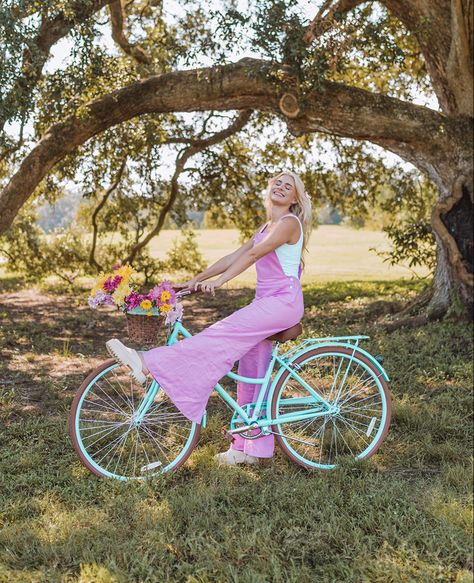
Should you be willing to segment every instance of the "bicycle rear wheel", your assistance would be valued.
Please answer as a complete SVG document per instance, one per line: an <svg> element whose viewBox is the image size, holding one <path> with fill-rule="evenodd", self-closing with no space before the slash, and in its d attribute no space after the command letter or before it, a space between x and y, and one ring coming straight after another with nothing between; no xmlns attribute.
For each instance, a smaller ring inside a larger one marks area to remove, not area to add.
<svg viewBox="0 0 474 583"><path fill-rule="evenodd" d="M153 379L144 388L130 377L128 368L110 359L96 369L85 379L74 398L69 417L69 431L73 446L79 458L90 471L99 476L122 480L140 479L178 469L189 457L199 438L200 426L184 417ZM158 392L141 420L137 423L137 410L150 389Z"/></svg>
<svg viewBox="0 0 474 583"><path fill-rule="evenodd" d="M322 415L324 408L314 397L312 393L286 371L281 376L273 393L270 409L272 416L278 423L272 426L281 449L293 462L311 469L334 469L346 459L363 459L371 457L379 448L388 431L391 418L391 396L387 385L380 372L369 359L356 350L353 356L353 349L339 346L310 348L293 361L295 372L331 405L338 407L335 413ZM289 413L298 415L311 412L320 413L302 420L278 422L278 418Z"/></svg>

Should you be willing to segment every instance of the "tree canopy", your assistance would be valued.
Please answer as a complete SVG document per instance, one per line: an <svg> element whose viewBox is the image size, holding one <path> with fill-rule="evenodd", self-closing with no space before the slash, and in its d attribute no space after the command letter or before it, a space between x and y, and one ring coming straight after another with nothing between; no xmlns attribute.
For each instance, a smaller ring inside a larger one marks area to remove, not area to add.
<svg viewBox="0 0 474 583"><path fill-rule="evenodd" d="M244 230L260 219L257 194L271 173L289 165L303 174L309 191L318 202L336 197L340 207L368 210L383 189L384 205L407 209L413 242L431 232L416 199L431 200L425 182L414 174L382 163L380 147L412 164L435 185L439 197L431 212L431 228L437 241L437 263L430 308L433 314L444 312L459 299L468 306L472 290L472 178L472 0L321 1L306 5L296 0L284 2L272 0L208 4L196 0L178 4L148 0L126 2L88 0L46 3L26 1L6 1L0 9L0 31L3 49L0 82L1 167L0 230L8 230L19 210L42 198L50 200L61 195L64 179L81 182L85 196L100 202L120 175L120 186L115 189L126 217L127 189L139 209L142 200L154 217L152 228L127 247L130 253L160 229L167 211L183 219L190 197L194 204L225 203L232 214L241 204ZM49 73L44 69L53 47L66 37L72 49L66 64ZM335 154L339 168L329 170L317 155L325 145ZM174 167L165 181L162 170L172 155ZM114 44L104 42L110 33ZM186 187L179 180L186 173Z"/></svg>

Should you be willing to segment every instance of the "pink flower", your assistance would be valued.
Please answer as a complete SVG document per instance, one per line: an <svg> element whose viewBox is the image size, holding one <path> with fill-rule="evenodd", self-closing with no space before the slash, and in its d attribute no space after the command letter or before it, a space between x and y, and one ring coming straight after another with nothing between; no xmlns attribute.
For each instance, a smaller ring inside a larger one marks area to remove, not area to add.
<svg viewBox="0 0 474 583"><path fill-rule="evenodd" d="M166 313L165 323L168 324L174 324L175 321L179 319L180 320L182 319L183 311L183 303L179 302L175 305L174 309Z"/></svg>
<svg viewBox="0 0 474 583"><path fill-rule="evenodd" d="M125 297L124 301L128 310L138 307L145 297L134 291L132 291L129 295Z"/></svg>
<svg viewBox="0 0 474 583"><path fill-rule="evenodd" d="M176 301L176 293L171 284L168 280L164 280L158 285L151 289L149 293L149 298L155 301L158 305L169 304L174 305ZM164 291L166 293L163 295Z"/></svg>

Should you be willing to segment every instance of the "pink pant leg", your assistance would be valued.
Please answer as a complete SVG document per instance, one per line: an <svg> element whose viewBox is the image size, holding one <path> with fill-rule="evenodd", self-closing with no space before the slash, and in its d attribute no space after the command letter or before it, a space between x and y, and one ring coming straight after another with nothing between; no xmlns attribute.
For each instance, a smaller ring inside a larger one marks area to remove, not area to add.
<svg viewBox="0 0 474 583"><path fill-rule="evenodd" d="M271 358L272 344L270 340L264 339L249 350L239 361L238 374L245 376L256 378L263 377L266 371ZM254 440L245 439L239 435L235 435L231 447L256 457L269 458L273 456L274 450L274 435L263 436ZM257 400L258 394L261 388L260 384L248 384L241 382L237 382L237 401L240 406Z"/></svg>

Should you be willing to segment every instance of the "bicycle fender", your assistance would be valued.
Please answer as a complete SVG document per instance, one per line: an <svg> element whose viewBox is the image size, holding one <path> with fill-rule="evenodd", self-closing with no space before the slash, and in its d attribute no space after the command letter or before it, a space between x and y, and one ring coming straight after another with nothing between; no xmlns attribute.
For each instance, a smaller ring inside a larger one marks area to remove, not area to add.
<svg viewBox="0 0 474 583"><path fill-rule="evenodd" d="M359 353L366 357L375 367L379 371L383 377L387 382L390 380L385 370L379 361L376 360L374 356L358 346L354 349L354 345L349 343L335 342L326 342L322 343L316 343L305 347L301 350L296 353L288 362L291 362L299 356L305 353L309 348L313 349L322 347L327 348L334 346L342 347L347 348L354 352L354 354Z"/></svg>

